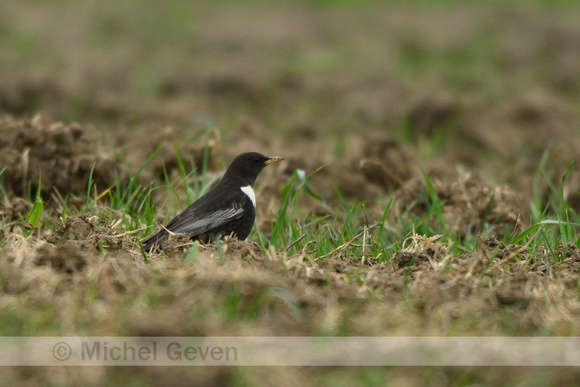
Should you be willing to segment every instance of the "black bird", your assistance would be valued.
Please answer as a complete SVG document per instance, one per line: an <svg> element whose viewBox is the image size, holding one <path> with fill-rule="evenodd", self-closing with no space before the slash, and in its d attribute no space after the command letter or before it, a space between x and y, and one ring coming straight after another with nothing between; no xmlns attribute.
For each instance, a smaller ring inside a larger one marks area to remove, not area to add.
<svg viewBox="0 0 580 387"><path fill-rule="evenodd" d="M256 152L240 153L229 166L220 182L200 198L189 206L182 212L168 222L162 230L142 241L143 248L148 252L154 247L162 245L172 233L189 234L192 240L199 240L207 242L211 236L216 237L233 234L240 240L245 240L252 229L255 219L255 196L253 188L256 178L267 165L281 161L282 157L268 157Z"/></svg>

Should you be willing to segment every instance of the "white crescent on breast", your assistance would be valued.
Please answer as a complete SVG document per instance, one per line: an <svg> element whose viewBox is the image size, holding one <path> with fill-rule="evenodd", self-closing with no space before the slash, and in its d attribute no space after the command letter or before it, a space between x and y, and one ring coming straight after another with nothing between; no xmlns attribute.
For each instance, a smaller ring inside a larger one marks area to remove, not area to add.
<svg viewBox="0 0 580 387"><path fill-rule="evenodd" d="M252 202L254 207L256 207L255 193L253 189L250 185L246 186L241 187L241 191L245 193L250 199Z"/></svg>

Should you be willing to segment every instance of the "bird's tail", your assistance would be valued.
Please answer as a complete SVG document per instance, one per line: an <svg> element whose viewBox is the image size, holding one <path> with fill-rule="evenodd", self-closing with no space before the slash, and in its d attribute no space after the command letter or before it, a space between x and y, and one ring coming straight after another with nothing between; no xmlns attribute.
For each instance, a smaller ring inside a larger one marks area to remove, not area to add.
<svg viewBox="0 0 580 387"><path fill-rule="evenodd" d="M151 235L141 242L144 250L149 253L158 247L160 247L162 242L167 238L167 231L163 229L155 234Z"/></svg>

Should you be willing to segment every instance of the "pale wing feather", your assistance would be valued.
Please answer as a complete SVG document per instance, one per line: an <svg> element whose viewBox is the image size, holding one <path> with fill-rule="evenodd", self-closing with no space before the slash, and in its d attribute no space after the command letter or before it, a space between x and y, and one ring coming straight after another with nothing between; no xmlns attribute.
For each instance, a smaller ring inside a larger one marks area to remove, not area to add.
<svg viewBox="0 0 580 387"><path fill-rule="evenodd" d="M223 210L218 210L208 216L201 219L197 219L181 222L184 224L177 224L170 230L175 233L186 233L196 235L202 234L209 230L216 228L235 219L239 219L243 214L244 211L242 207L235 207Z"/></svg>

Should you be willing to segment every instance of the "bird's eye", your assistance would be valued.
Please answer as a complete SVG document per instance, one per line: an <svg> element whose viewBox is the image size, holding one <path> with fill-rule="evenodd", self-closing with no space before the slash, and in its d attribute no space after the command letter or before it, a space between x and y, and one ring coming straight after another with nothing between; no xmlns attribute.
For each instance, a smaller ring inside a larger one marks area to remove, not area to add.
<svg viewBox="0 0 580 387"><path fill-rule="evenodd" d="M260 163L260 159L259 158L255 158L254 160L256 163Z"/></svg>

